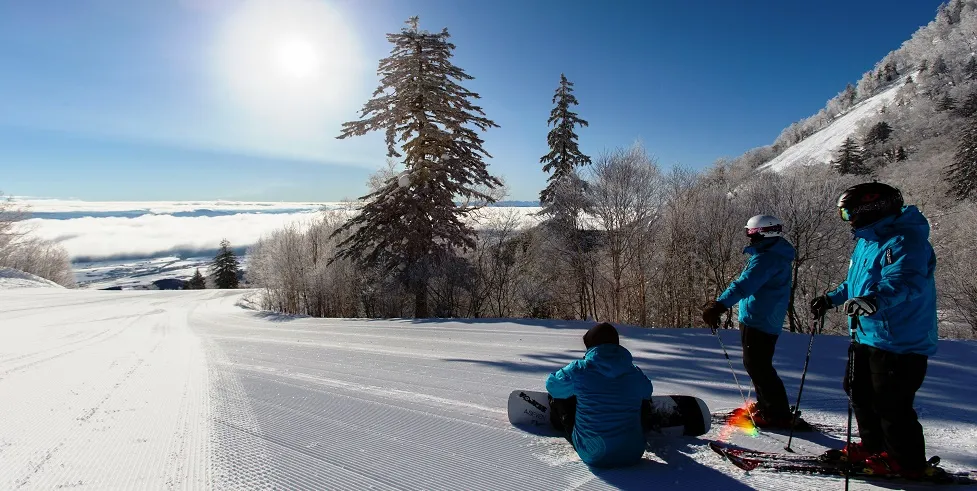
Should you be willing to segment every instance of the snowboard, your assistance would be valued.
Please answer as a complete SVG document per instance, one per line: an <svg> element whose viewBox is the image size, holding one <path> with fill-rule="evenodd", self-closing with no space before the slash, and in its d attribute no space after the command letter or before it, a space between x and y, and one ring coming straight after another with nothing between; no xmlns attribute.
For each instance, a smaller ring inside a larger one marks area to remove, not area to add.
<svg viewBox="0 0 977 491"><path fill-rule="evenodd" d="M652 406L654 424L645 436L700 436L708 432L711 426L712 416L704 400L693 396L677 395L655 395L650 398ZM510 393L507 410L510 423L514 426L536 434L551 436L562 436L551 424L548 393L544 391L515 390Z"/></svg>

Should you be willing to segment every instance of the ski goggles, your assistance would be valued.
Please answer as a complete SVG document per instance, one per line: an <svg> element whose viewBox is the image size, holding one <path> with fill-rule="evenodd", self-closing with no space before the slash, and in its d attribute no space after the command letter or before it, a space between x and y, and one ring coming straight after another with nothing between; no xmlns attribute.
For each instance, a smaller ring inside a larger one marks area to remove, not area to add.
<svg viewBox="0 0 977 491"><path fill-rule="evenodd" d="M784 228L780 225L775 225L775 226L748 228L746 230L746 235L748 236L757 235L768 232L782 232Z"/></svg>
<svg viewBox="0 0 977 491"><path fill-rule="evenodd" d="M852 213L846 208L839 208L839 215L843 221L847 221L845 222L851 221L852 217Z"/></svg>

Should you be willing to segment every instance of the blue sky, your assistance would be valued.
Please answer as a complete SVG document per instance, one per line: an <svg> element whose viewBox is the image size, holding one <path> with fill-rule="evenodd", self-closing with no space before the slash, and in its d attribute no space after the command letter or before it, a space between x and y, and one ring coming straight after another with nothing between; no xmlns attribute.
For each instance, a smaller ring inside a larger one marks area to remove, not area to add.
<svg viewBox="0 0 977 491"><path fill-rule="evenodd" d="M337 141L341 123L354 119L376 86L376 62L390 51L384 35L399 30L409 15L420 15L422 29L448 28L457 47L455 62L477 78L466 85L482 96L481 106L501 127L484 133L492 172L507 179L513 200L535 200L546 179L538 160L546 151L546 121L561 71L576 85L580 113L591 125L579 131L582 149L591 155L640 140L665 168L678 164L698 168L771 142L787 124L815 113L824 103L933 18L940 1L828 0L812 2L700 0L695 2L627 1L281 0L195 0L75 0L71 2L0 0L0 191L15 195L103 200L233 199L250 200L336 200L363 195L367 176L386 160L381 134Z"/></svg>

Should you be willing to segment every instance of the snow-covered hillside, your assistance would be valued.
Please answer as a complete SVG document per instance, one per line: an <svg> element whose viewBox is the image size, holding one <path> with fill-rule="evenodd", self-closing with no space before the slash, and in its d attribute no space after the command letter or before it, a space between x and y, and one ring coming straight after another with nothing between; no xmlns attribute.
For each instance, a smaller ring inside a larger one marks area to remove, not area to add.
<svg viewBox="0 0 977 491"><path fill-rule="evenodd" d="M23 288L65 288L58 284L30 273L11 268L2 267L0 270L0 290L16 289Z"/></svg>
<svg viewBox="0 0 977 491"><path fill-rule="evenodd" d="M587 324L552 321L432 321L295 319L239 308L243 291L100 291L39 288L3 291L0 304L0 489L488 489L691 489L704 490L841 488L841 479L740 472L706 448L707 438L726 438L745 446L779 450L788 436L766 432L754 437L715 426L705 438L661 439L637 467L606 471L588 469L564 440L531 435L510 427L505 412L507 394L515 388L542 389L546 374L584 353L581 338ZM713 411L727 410L743 403L714 336L702 329L622 329L622 343L634 353L635 361L653 381L657 394L691 394L703 398ZM939 454L949 469L977 468L976 343L942 340L916 404L925 428L929 454ZM805 418L844 429L847 401L840 389L847 344L845 337L817 337L802 401ZM809 336L785 334L778 345L776 364L794 400ZM797 434L792 447L805 455L843 444L843 431L831 434ZM741 381L748 380L740 365L736 331L722 332ZM852 489L891 489L893 485L856 482Z"/></svg>
<svg viewBox="0 0 977 491"><path fill-rule="evenodd" d="M827 164L834 158L834 154L848 136L852 136L863 121L879 113L882 108L891 104L895 99L905 80L901 78L888 89L852 107L849 111L835 119L831 124L801 141L789 147L778 156L756 169L760 171L769 171L781 172L795 165L818 164Z"/></svg>

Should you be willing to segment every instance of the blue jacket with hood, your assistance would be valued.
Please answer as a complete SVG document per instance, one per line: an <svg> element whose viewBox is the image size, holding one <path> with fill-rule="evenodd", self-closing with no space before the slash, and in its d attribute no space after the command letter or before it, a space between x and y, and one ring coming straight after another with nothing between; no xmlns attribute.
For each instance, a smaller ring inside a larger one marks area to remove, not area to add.
<svg viewBox="0 0 977 491"><path fill-rule="evenodd" d="M776 336L781 333L789 302L792 279L792 263L795 257L795 248L788 240L779 237L764 239L745 248L743 252L751 255L740 277L733 281L717 300L727 308L739 303L739 322L745 325Z"/></svg>
<svg viewBox="0 0 977 491"><path fill-rule="evenodd" d="M631 353L625 348L616 344L600 344L588 350L583 359L574 361L549 376L546 382L546 389L553 398L564 399L576 395L577 401L576 414L572 438L575 449L583 462L596 467L611 467L631 465L640 461L644 452L646 440L641 425L641 400L651 398L653 388L652 383L634 363Z"/></svg>
<svg viewBox="0 0 977 491"><path fill-rule="evenodd" d="M928 239L930 228L926 219L915 206L905 206L900 214L888 217L852 232L858 241L852 254L846 281L828 295L833 306L840 306L848 299L856 297L870 297L875 299L879 309L873 315L860 317L860 326L855 339L860 343L899 354L914 353L930 356L937 351L937 324L935 274L936 256Z"/></svg>

